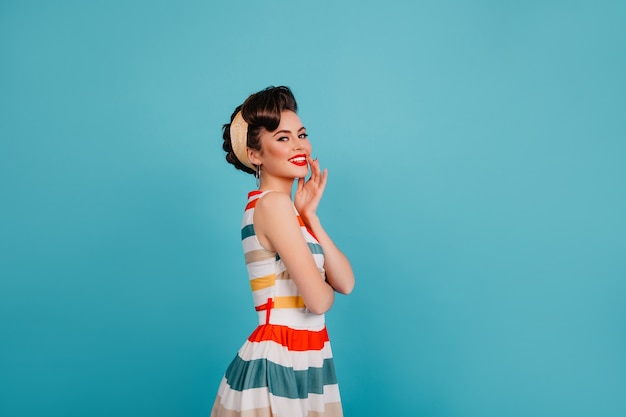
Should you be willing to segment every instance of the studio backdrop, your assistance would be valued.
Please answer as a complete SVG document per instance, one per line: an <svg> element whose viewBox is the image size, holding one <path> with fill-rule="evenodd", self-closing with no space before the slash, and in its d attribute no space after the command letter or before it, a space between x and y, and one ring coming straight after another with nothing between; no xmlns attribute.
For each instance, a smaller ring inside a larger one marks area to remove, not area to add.
<svg viewBox="0 0 626 417"><path fill-rule="evenodd" d="M626 76L626 3L615 1L214 1L24 2L0 1L0 416L6 417L208 416L225 368L256 323L239 235L247 192L255 188L255 180L225 162L220 128L248 95L270 85L288 85L296 96L314 151L330 178L318 213L328 231L352 262L358 282L351 296L338 296L327 318L345 416L518 417L626 416L626 263Z"/></svg>

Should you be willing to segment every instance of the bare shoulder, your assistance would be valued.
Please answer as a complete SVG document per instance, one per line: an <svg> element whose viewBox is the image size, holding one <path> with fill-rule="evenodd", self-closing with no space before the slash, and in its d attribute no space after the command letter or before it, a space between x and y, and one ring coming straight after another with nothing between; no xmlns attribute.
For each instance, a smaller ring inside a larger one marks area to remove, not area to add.
<svg viewBox="0 0 626 417"><path fill-rule="evenodd" d="M256 204L253 220L260 244L268 250L273 251L279 251L283 250L282 243L297 240L300 232L298 220L291 200L288 195L277 192L271 192L263 196Z"/></svg>
<svg viewBox="0 0 626 417"><path fill-rule="evenodd" d="M293 209L293 204L288 195L277 192L270 192L260 198L255 207L255 213L257 212L264 217L267 215L271 216L278 215L284 216L288 213L295 213Z"/></svg>

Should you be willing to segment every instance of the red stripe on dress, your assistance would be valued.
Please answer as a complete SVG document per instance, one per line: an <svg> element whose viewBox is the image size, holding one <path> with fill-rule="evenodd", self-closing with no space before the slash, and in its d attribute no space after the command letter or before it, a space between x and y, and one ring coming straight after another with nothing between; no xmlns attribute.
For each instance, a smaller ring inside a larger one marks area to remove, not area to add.
<svg viewBox="0 0 626 417"><path fill-rule="evenodd" d="M316 235L315 235L311 229L305 226L306 229L311 236L319 243L319 240L318 240Z"/></svg>
<svg viewBox="0 0 626 417"><path fill-rule="evenodd" d="M250 191L248 194L248 198L249 198L256 195L263 193L263 191L259 190L253 190L255 191Z"/></svg>
<svg viewBox="0 0 626 417"><path fill-rule="evenodd" d="M245 210L246 212L249 209L254 208L259 200L258 198L251 201L246 205Z"/></svg>
<svg viewBox="0 0 626 417"><path fill-rule="evenodd" d="M303 351L322 350L325 344L329 339L326 327L319 331L299 330L280 325L261 325L247 338L251 342L273 341L286 347L291 351Z"/></svg>
<svg viewBox="0 0 626 417"><path fill-rule="evenodd" d="M311 229L307 226L305 224L302 219L300 215L298 215L297 218L300 226L305 228L311 236L317 240L317 238Z"/></svg>

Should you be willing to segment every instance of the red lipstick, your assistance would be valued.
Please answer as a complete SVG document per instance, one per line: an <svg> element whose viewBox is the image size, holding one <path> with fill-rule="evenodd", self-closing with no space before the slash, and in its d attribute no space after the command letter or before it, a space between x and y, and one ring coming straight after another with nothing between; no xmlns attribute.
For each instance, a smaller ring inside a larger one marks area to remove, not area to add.
<svg viewBox="0 0 626 417"><path fill-rule="evenodd" d="M295 165L300 166L306 166L308 162L307 163L307 158L306 154L299 154L290 158L289 161L290 162Z"/></svg>

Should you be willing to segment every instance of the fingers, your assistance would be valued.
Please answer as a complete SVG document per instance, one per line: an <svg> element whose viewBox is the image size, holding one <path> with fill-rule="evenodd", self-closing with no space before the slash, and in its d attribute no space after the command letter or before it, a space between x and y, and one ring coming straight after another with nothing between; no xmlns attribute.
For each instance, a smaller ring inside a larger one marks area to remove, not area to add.
<svg viewBox="0 0 626 417"><path fill-rule="evenodd" d="M309 181L311 181L311 180L315 181L316 176L318 173L316 169L316 160L312 159L311 156L308 156L308 161L311 172L311 177L310 175Z"/></svg>
<svg viewBox="0 0 626 417"><path fill-rule="evenodd" d="M309 179L309 181L311 181L315 184L319 186L321 185L323 180L325 183L325 177L324 179L325 174L322 174L318 158L314 159L312 159L309 155L309 163L311 170L311 175Z"/></svg>
<svg viewBox="0 0 626 417"><path fill-rule="evenodd" d="M302 178L297 178L296 195L294 202L298 211L301 213L315 213L318 205L323 194L327 181L328 171L327 169L321 170L318 159L314 159L309 156L307 159L309 164L310 172L310 176L308 179Z"/></svg>
<svg viewBox="0 0 626 417"><path fill-rule="evenodd" d="M325 188L327 182L328 174L328 169L324 169L324 170L321 176L320 183L319 187L320 187L321 192L323 192Z"/></svg>

